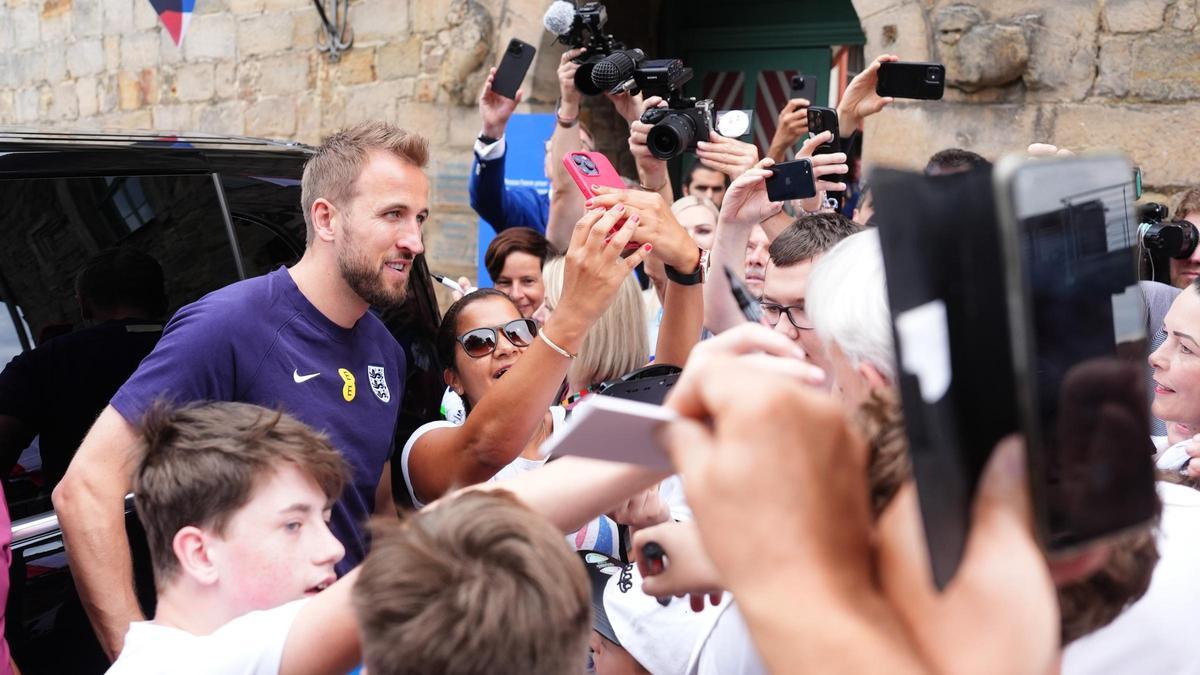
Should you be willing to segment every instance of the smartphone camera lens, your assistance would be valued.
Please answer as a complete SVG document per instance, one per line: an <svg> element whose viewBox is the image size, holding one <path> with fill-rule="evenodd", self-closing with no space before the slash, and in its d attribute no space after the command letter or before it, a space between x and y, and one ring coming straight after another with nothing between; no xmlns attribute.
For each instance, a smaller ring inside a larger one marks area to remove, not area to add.
<svg viewBox="0 0 1200 675"><path fill-rule="evenodd" d="M509 53L515 56L519 56L522 50L520 44L514 41L509 44L508 51Z"/></svg>
<svg viewBox="0 0 1200 675"><path fill-rule="evenodd" d="M929 66L931 67L927 67L926 74L926 79L928 82L935 83L940 81L941 75L940 69L934 66Z"/></svg>

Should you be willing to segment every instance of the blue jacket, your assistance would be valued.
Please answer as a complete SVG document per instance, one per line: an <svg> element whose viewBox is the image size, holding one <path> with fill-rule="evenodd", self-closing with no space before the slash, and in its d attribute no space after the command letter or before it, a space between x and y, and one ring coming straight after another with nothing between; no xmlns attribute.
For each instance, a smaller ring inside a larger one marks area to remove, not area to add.
<svg viewBox="0 0 1200 675"><path fill-rule="evenodd" d="M529 227L545 235L549 212L549 194L539 194L535 189L528 187L506 187L504 183L505 169L505 154L493 160L482 160L475 154L469 185L470 203L472 208L498 232L511 227Z"/></svg>

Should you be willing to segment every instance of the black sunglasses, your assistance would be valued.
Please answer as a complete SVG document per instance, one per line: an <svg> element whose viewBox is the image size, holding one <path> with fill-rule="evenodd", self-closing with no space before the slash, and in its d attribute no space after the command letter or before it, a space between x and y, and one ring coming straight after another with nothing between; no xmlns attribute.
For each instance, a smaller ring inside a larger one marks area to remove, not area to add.
<svg viewBox="0 0 1200 675"><path fill-rule="evenodd" d="M472 358L479 358L493 353L498 345L498 332L503 332L504 336L513 346L522 348L529 347L539 332L535 320L522 318L514 320L498 327L483 327L470 330L456 338L463 348L465 353Z"/></svg>

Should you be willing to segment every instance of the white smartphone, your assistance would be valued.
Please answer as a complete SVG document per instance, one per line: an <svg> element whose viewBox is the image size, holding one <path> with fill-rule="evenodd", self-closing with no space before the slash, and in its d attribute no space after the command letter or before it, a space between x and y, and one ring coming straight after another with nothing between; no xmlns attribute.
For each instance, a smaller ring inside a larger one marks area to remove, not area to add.
<svg viewBox="0 0 1200 675"><path fill-rule="evenodd" d="M660 427L678 417L674 411L659 405L601 395L593 395L580 402L572 411L563 429L555 433L540 449L544 457L570 455L633 464L657 470L674 471L666 451L658 443L656 433Z"/></svg>

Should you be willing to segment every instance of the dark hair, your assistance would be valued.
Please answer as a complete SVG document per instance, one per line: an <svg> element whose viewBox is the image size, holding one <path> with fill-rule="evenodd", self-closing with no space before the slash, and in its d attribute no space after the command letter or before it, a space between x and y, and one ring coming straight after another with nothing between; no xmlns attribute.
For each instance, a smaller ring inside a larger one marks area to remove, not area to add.
<svg viewBox="0 0 1200 675"><path fill-rule="evenodd" d="M454 370L455 358L455 348L459 332L458 319L464 309L475 302L491 297L503 298L511 304L511 299L502 292L492 288L483 288L474 291L466 295L451 305L444 315L438 329L435 341L436 353L443 368Z"/></svg>
<svg viewBox="0 0 1200 675"><path fill-rule="evenodd" d="M513 252L523 252L538 258L540 264L544 264L547 258L556 254L555 249L546 238L535 230L525 227L514 227L502 231L489 243L484 256L485 267L493 281L499 277L507 259Z"/></svg>
<svg viewBox="0 0 1200 675"><path fill-rule="evenodd" d="M331 502L339 497L350 475L347 463L324 436L288 414L246 403L214 402L175 407L159 402L147 411L141 423L141 460L132 478L136 510L146 532L156 584L160 590L180 571L173 547L174 536L186 526L207 528L221 536L233 515L253 497L255 485L284 463L290 463L314 480Z"/></svg>
<svg viewBox="0 0 1200 675"><path fill-rule="evenodd" d="M799 264L825 252L842 240L851 235L863 230L864 226L853 221L838 213L818 213L800 217L775 238L769 249L769 255L772 263L778 267L786 267Z"/></svg>
<svg viewBox="0 0 1200 675"><path fill-rule="evenodd" d="M352 602L362 636L364 662L372 675L398 675L402 673L579 673L586 654L592 619L589 583L584 569L559 530L505 491L471 491L442 500L437 508L421 510L405 522L377 521L372 528L373 544L352 590Z"/></svg>
<svg viewBox="0 0 1200 675"><path fill-rule="evenodd" d="M718 172L723 176L725 186L728 187L731 181L728 175L723 173L718 170L703 164L699 161L694 161L684 174L682 179L681 186L686 187L692 183L694 171L703 170Z"/></svg>
<svg viewBox="0 0 1200 675"><path fill-rule="evenodd" d="M110 310L125 307L137 309L144 312L143 318L158 318L165 314L167 307L163 270L158 261L148 254L133 248L126 247L109 249L94 256L87 261L76 277L75 288L80 299L96 307Z"/></svg>
<svg viewBox="0 0 1200 675"><path fill-rule="evenodd" d="M982 167L992 167L991 162L977 153L959 148L948 148L940 151L931 156L924 170L925 174L931 176L959 173Z"/></svg>

